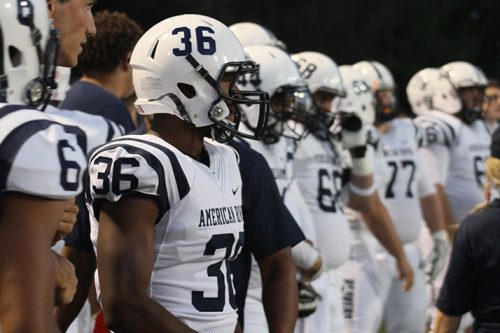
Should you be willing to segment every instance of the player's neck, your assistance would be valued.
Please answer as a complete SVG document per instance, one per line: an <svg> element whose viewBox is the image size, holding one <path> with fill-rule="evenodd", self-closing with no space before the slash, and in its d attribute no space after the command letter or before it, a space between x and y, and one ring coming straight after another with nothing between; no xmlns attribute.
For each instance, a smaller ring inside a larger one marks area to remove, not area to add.
<svg viewBox="0 0 500 333"><path fill-rule="evenodd" d="M382 123L378 125L377 126L378 131L381 133L385 133L389 130L390 126L390 122L386 122Z"/></svg>
<svg viewBox="0 0 500 333"><path fill-rule="evenodd" d="M124 89L123 80L115 75L111 74L107 76L92 76L84 75L79 81L90 83L100 87L106 90L115 96L119 98L125 97Z"/></svg>
<svg viewBox="0 0 500 333"><path fill-rule="evenodd" d="M159 137L172 145L183 153L190 156L199 156L204 147L203 140L203 136L200 130L194 126L194 125L182 120L176 116L171 114L156 114L153 120L151 128L148 133Z"/></svg>

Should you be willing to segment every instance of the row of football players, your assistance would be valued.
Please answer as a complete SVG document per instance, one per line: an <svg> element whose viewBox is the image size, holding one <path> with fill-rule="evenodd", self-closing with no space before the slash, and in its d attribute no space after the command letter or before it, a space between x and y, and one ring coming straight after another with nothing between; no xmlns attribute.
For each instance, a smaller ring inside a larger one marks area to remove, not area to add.
<svg viewBox="0 0 500 333"><path fill-rule="evenodd" d="M339 67L326 55L315 52L302 52L289 56L281 50L284 44L265 28L252 23L241 23L231 26L250 56L259 65L259 76L239 83L243 87L249 84L269 93L271 97L271 115L263 142L250 142L252 147L263 154L273 169L285 203L300 224L308 240L317 247L324 261L324 271L316 275L312 284L315 290L302 290L305 314L309 315L314 292L321 301L313 314L300 321L296 332L376 332L384 321L387 332L423 332L430 324L433 304L439 290L440 281L435 282L447 259L452 230L473 207L484 200L484 161L488 157L491 134L497 126L498 117L493 114L487 119L480 119L483 113L482 107L496 102L483 98L487 80L480 68L466 62L453 62L438 68L427 68L416 73L408 84L407 95L417 119L404 118L396 108L394 79L387 67L375 61L364 61ZM245 307L245 328L252 332L268 332L259 302L261 290L251 283ZM374 174L374 184L361 188L355 176L366 176ZM293 251L296 264L305 263L296 246ZM398 243L390 239L394 234L403 246L406 257L398 252ZM353 113L362 121L362 130L357 126ZM311 279L306 277L298 284L303 288ZM290 118L303 123L305 131L295 122L289 122ZM314 110L311 118L302 115L309 110ZM307 101L310 91L313 102ZM287 112L295 113L295 117L290 117ZM282 98L286 89L288 98ZM294 61L300 71L293 68Z"/></svg>
<svg viewBox="0 0 500 333"><path fill-rule="evenodd" d="M432 186L422 184L422 196L416 189L417 161L411 159L418 130L407 121L401 121L402 134L414 133L404 142L408 147L392 147L373 131L367 133L364 126L376 121L370 88L356 69L345 67L338 73L332 59L316 53L303 53L296 56L306 83L286 53L272 46L249 46L244 52L233 33L221 23L208 17L189 15L165 20L148 31L136 46L131 61L138 100L136 104L142 114L156 114L147 135L124 137L98 149L90 159L89 209L91 213L93 242L99 259L98 289L102 288L101 300L111 327L117 331L157 330L177 331L234 332L236 317L232 274L227 261L236 257L241 247L243 226L242 221L242 186L234 151L214 141L228 141L234 133L249 137L265 137L264 145L253 143L268 159L280 178L281 193L304 230L309 241L317 245L325 261L326 273L318 269L309 276L324 299L317 311L301 324L305 330L326 331L341 329L343 314L355 314L354 308L342 312L340 285L342 278L357 298L380 287L358 282L374 273L396 300L407 295L393 291L394 272L398 270L406 290L413 284L413 272L419 260L413 245L401 248L402 232L380 202L401 192L407 198L422 197L436 244L434 254L442 253L445 239ZM82 154L120 132L114 125L73 112L50 109L45 113L17 105L2 105L2 160L5 165L2 186L4 212L2 222L6 253L15 253L20 242L8 232L9 223L33 220L33 216L12 216L15 209L23 212L47 210L47 220L40 234L47 237L34 237L29 258L15 263L4 260L1 266L3 278L8 271L26 272L26 267L16 267L20 262L53 262L46 246L54 237L58 221L63 220L64 201L38 202L38 197L61 199L73 196L81 189L79 178L84 168ZM57 33L48 23L45 2L4 0L1 25L16 30L16 36L3 34L3 42L11 52L2 69L6 74L6 101L44 107L52 84L52 69L57 58ZM15 305L14 315L2 316L3 331L16 331L16 325L24 325L22 331L55 331L49 317L52 273L33 264L33 274L17 274L2 294L2 303L12 307L13 299L19 299L18 286L36 292ZM63 40L59 64L74 65L77 57L65 58L65 36L62 32L74 22L61 22L54 10L83 13L78 43L94 32L90 4L72 0L51 3L50 12ZM378 239L396 259L396 265L360 225L354 213L352 218L359 247L350 246L350 232L340 199L341 187L347 187L349 205L362 213L364 220ZM409 159L380 162L386 169L384 195L379 198L371 160L377 153L385 158L403 155ZM376 259L385 263L390 279L378 274L379 263L361 266L370 272L348 269L341 279L333 269L346 262L350 251L353 263ZM247 301L249 332L266 325L258 306L260 292L250 292ZM316 252L304 242L302 249L293 252L298 267L318 266ZM16 76L16 53L29 54L35 65L23 66L23 77ZM44 303L36 310L36 320L26 320L18 315L31 314L34 300ZM439 144L440 132L426 129L427 142ZM311 79L324 64L326 71L315 90ZM397 185L398 172L410 171L409 180L403 185ZM379 314L360 321L371 325L381 320ZM272 105L268 127L264 130L268 102ZM45 49L33 35L50 40ZM304 284L301 290L310 296L313 291ZM238 129L241 108L244 112L242 128ZM260 68L246 58L246 52L252 56ZM441 142L449 143L450 139L443 132ZM46 60L41 78L38 68ZM395 319L395 325L412 325ZM366 149L368 136L373 149ZM345 86L335 83L341 76ZM352 299L356 307L367 307ZM241 92L236 85L250 88ZM382 133L392 133L389 125ZM43 160L33 159L43 153ZM34 276L44 281L34 283ZM289 326L294 323L272 323Z"/></svg>
<svg viewBox="0 0 500 333"><path fill-rule="evenodd" d="M94 245L103 265L99 266L105 287L101 299L110 327L117 331L172 331L233 332L236 325L233 280L227 261L236 257L243 241L241 182L235 152L215 142L226 141L236 132L240 113L235 103L258 104L262 120L266 119L269 100L266 93L256 91L241 93L234 83L243 73L256 73L255 63L249 60L235 36L222 23L207 17L188 15L165 20L144 35L134 54L136 82L140 82L138 107L142 113L156 114L147 135L122 138L98 150L91 161L89 206L91 213ZM70 301L74 291L71 263L50 250L49 246L63 235L74 222L75 208L71 198L82 191L81 178L87 166L85 153L122 133L119 127L102 118L54 108L47 104L54 85L55 65L74 66L86 38L96 33L91 10L93 2L76 0L28 1L2 0L1 25L2 29L1 116L2 203L1 230L3 256L0 264L2 312L0 318L3 332L58 332L51 315L52 305ZM275 288L284 296L290 295L290 320L276 325L294 327L297 306L295 276L288 273L286 289ZM140 64L153 61L157 50L170 57L156 57L157 62L166 62L166 67L156 68L143 79ZM190 36L193 31L198 40L196 53L192 48ZM159 36L175 37L160 44ZM113 156L113 148L123 154L131 156ZM136 304L141 304L141 310L129 312ZM106 237L101 248L98 244L99 237ZM273 302L281 302L283 297L274 297ZM176 81L178 69L182 82Z"/></svg>

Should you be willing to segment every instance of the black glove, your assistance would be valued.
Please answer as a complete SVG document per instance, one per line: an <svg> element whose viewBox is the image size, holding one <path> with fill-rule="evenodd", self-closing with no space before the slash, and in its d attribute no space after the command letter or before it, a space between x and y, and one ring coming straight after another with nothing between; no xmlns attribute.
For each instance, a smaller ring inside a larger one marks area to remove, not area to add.
<svg viewBox="0 0 500 333"><path fill-rule="evenodd" d="M347 131L354 132L358 131L363 127L361 118L357 115L353 113L347 112L340 112L340 122L342 129Z"/></svg>
<svg viewBox="0 0 500 333"><path fill-rule="evenodd" d="M298 309L298 317L306 317L314 313L322 298L315 290L310 283L299 280L298 283L299 300Z"/></svg>

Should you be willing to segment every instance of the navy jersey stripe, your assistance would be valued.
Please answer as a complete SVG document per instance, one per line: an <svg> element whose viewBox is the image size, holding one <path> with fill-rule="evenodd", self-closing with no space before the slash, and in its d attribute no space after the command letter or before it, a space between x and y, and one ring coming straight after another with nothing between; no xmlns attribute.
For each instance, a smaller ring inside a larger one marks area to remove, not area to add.
<svg viewBox="0 0 500 333"><path fill-rule="evenodd" d="M108 150L112 150L116 148L121 148L125 149L128 153L142 156L150 166L154 169L157 174L159 181L157 192L160 208L161 217L168 211L170 210L170 206L169 202L165 178L165 171L162 164L159 159L150 152L141 148L134 146L126 144L120 143L122 144L110 144L105 147L101 147L95 156L100 153Z"/></svg>
<svg viewBox="0 0 500 333"><path fill-rule="evenodd" d="M104 118L103 118L106 122L108 126L108 131L106 141L107 142L111 141L114 136L115 132L112 125L108 119Z"/></svg>
<svg viewBox="0 0 500 333"><path fill-rule="evenodd" d="M451 147L453 140L454 142L455 136L455 132L453 128L443 120L433 118L428 120L435 126L440 129L444 136L446 142L444 143L449 147ZM445 128L447 127L451 130L448 133ZM447 134L449 133L450 135Z"/></svg>
<svg viewBox="0 0 500 333"><path fill-rule="evenodd" d="M19 126L10 133L7 136L0 145L0 190L5 190L8 176L12 167L12 164L19 151L25 142L36 133L45 129L54 124L60 125L54 121L41 119L42 120L35 120L27 122Z"/></svg>
<svg viewBox="0 0 500 333"><path fill-rule="evenodd" d="M12 113L17 111L26 109L31 110L37 110L36 108L25 105L15 105L9 104L11 105L6 105L0 108L0 119Z"/></svg>
<svg viewBox="0 0 500 333"><path fill-rule="evenodd" d="M135 138L127 137L122 137L112 141L112 143L129 140L138 142L149 145L163 152L167 156L171 163L178 189L179 196L181 200L189 193L190 187L186 177L175 154L171 150L166 147L153 142L148 141Z"/></svg>
<svg viewBox="0 0 500 333"><path fill-rule="evenodd" d="M87 153L87 148L88 146L87 141L87 137L86 132L79 127L77 126L73 126L60 124L64 129L66 133L74 134L77 138L77 143L85 154Z"/></svg>
<svg viewBox="0 0 500 333"><path fill-rule="evenodd" d="M417 147L420 148L423 146L423 137L421 128L418 126L413 122L410 123L413 125L415 132L415 142L417 143Z"/></svg>
<svg viewBox="0 0 500 333"><path fill-rule="evenodd" d="M445 125L450 126L443 121L435 118L425 117L419 121L422 125L424 128L429 127L431 127L443 134L444 143L447 147L451 147L452 142L452 138L450 138L450 135L454 136L454 131L449 133L445 130Z"/></svg>

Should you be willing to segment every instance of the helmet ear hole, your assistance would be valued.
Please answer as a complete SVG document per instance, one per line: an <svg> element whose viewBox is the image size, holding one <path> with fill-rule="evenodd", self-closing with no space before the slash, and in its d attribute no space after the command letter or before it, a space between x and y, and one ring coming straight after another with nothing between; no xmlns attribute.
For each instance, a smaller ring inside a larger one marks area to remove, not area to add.
<svg viewBox="0 0 500 333"><path fill-rule="evenodd" d="M20 66L22 63L22 52L17 48L13 46L9 46L8 49L9 57L12 67L15 67L13 68Z"/></svg>
<svg viewBox="0 0 500 333"><path fill-rule="evenodd" d="M196 92L193 86L188 84L182 83L178 83L177 86L178 88L186 98L190 99L196 96Z"/></svg>

